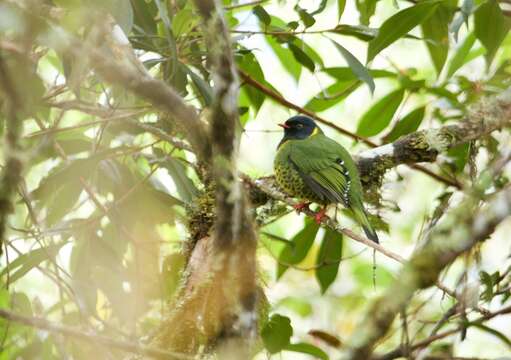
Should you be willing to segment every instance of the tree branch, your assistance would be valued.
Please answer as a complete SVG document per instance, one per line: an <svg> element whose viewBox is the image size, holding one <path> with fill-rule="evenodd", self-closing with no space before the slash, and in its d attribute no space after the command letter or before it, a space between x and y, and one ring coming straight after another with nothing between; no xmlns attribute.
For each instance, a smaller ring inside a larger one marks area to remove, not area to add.
<svg viewBox="0 0 511 360"><path fill-rule="evenodd" d="M379 146L372 141L347 130L323 118L312 112L289 101L271 89L260 83L241 70L238 70L241 76L246 83L262 92L279 103L298 112L309 116L319 122L330 127L343 134L355 140L360 141L371 147L376 148ZM435 179L448 185L460 188L459 184L453 180L441 176L426 168L416 165L412 165L411 167L428 175Z"/></svg>
<svg viewBox="0 0 511 360"><path fill-rule="evenodd" d="M386 334L396 315L407 305L416 290L428 288L436 282L442 270L459 256L469 250L478 243L486 240L500 222L511 214L511 189L495 194L484 208L476 209L480 198L473 196L467 198L438 225L430 234L425 245L416 251L384 294L374 302L367 312L365 317L354 333L358 334L348 342L350 350L348 359L353 360L369 359L376 342Z"/></svg>
<svg viewBox="0 0 511 360"><path fill-rule="evenodd" d="M65 336L75 338L97 345L101 345L114 348L128 352L160 359L194 359L194 357L188 355L145 346L130 342L123 341L95 334L85 332L72 327L56 324L45 319L34 317L27 317L19 315L4 309L0 309L0 317L7 320L55 333L61 334Z"/></svg>
<svg viewBox="0 0 511 360"><path fill-rule="evenodd" d="M434 162L438 155L457 145L481 138L495 131L511 124L511 87L496 97L483 98L476 106L469 110L464 120L454 125L449 125L437 128L418 131L402 137L395 142L362 152L356 156L357 164L364 184L381 184L381 178L387 170L402 164L411 164L421 162Z"/></svg>
<svg viewBox="0 0 511 360"><path fill-rule="evenodd" d="M18 114L27 110L20 98L16 87L11 78L8 67L6 62L0 52L0 88L4 93L7 99L6 110L6 126L4 150L5 164L0 175L0 255L2 254L7 224L7 219L9 215L13 210L12 197L16 190L22 178L23 163L21 157L21 152L20 140L22 128L22 119L20 119ZM23 57L18 61L23 62Z"/></svg>

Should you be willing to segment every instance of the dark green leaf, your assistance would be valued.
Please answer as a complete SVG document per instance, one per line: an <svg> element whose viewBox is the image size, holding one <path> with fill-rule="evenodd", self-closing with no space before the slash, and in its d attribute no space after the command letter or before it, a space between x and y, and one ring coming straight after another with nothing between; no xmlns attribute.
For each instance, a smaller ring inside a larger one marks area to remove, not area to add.
<svg viewBox="0 0 511 360"><path fill-rule="evenodd" d="M466 63L466 59L476 39L474 33L469 33L466 37L462 44L458 47L453 57L449 62L447 73L447 78L451 78L456 72L460 68Z"/></svg>
<svg viewBox="0 0 511 360"><path fill-rule="evenodd" d="M502 12L502 11L497 0L489 0L484 3L475 11L474 18L474 34L487 50L486 57L488 65L490 65L499 47L506 36L510 28L510 22Z"/></svg>
<svg viewBox="0 0 511 360"><path fill-rule="evenodd" d="M316 359L326 360L330 360L328 356L324 351L317 347L311 344L305 343L296 343L294 344L290 344L285 347L284 350L289 351L301 353L311 355Z"/></svg>
<svg viewBox="0 0 511 360"><path fill-rule="evenodd" d="M321 245L317 256L316 263L318 267L315 271L316 278L320 286L323 295L329 287L335 280L337 276L343 251L343 237L341 233L327 228L323 237Z"/></svg>
<svg viewBox="0 0 511 360"><path fill-rule="evenodd" d="M356 79L354 79L352 74L350 74L351 80L337 82L317 94L311 99L306 103L305 108L312 111L317 112L323 111L339 103L361 85L361 82Z"/></svg>
<svg viewBox="0 0 511 360"><path fill-rule="evenodd" d="M361 25L351 25L341 24L336 26L336 28L332 32L343 35L348 36L352 36L357 38L363 41L369 41L375 38L378 33L378 29L371 28L367 26Z"/></svg>
<svg viewBox="0 0 511 360"><path fill-rule="evenodd" d="M404 94L404 90L401 88L392 92L381 99L376 103L363 115L358 124L357 133L361 136L367 137L376 135L385 129L390 123L394 114L402 101Z"/></svg>
<svg viewBox="0 0 511 360"><path fill-rule="evenodd" d="M317 9L310 13L310 15L315 15L319 13L323 12L326 7L327 3L328 0L321 0L321 1Z"/></svg>
<svg viewBox="0 0 511 360"><path fill-rule="evenodd" d="M278 314L273 314L269 320L262 329L261 334L265 347L271 354L276 353L282 350L289 345L291 337L293 334L293 329L289 318Z"/></svg>
<svg viewBox="0 0 511 360"><path fill-rule="evenodd" d="M440 73L448 56L449 46L449 25L455 10L447 4L440 4L431 16L424 20L421 25L423 36L430 41L425 42L438 76Z"/></svg>
<svg viewBox="0 0 511 360"><path fill-rule="evenodd" d="M271 17L270 16L262 6L258 5L252 9L252 11L262 23L266 25L270 25L271 21Z"/></svg>
<svg viewBox="0 0 511 360"><path fill-rule="evenodd" d="M372 94L374 92L375 86L374 81L372 77L365 66L360 63L350 52L341 45L336 42L332 40L333 43L337 49L345 59L353 73L357 78L365 82L368 86Z"/></svg>
<svg viewBox="0 0 511 360"><path fill-rule="evenodd" d="M279 257L279 262L277 272L277 278L280 278L288 268L288 264L299 264L306 256L313 243L319 228L319 225L312 220L306 219L304 228L297 234L293 237L291 246L286 246L281 253Z"/></svg>
<svg viewBox="0 0 511 360"><path fill-rule="evenodd" d="M309 70L313 73L315 69L315 65L312 59L300 48L293 43L289 43L288 46L296 60L299 62Z"/></svg>
<svg viewBox="0 0 511 360"><path fill-rule="evenodd" d="M313 26L316 21L312 15L310 14L305 10L297 6L295 6L295 10L298 12L299 16L303 23L306 28Z"/></svg>
<svg viewBox="0 0 511 360"><path fill-rule="evenodd" d="M425 113L425 107L421 106L413 110L396 123L396 124L392 130L385 138L385 142L392 142L396 140L400 137L404 135L408 134L417 130L421 123L424 117Z"/></svg>
<svg viewBox="0 0 511 360"><path fill-rule="evenodd" d="M468 160L469 152L469 143L465 143L453 147L448 150L447 154L451 160L451 163L454 167L454 171L458 173L463 171Z"/></svg>
<svg viewBox="0 0 511 360"><path fill-rule="evenodd" d="M402 37L430 16L435 10L440 0L433 0L421 2L416 5L400 11L385 21L381 27L376 38L369 42L367 62L371 61L381 51L397 40Z"/></svg>

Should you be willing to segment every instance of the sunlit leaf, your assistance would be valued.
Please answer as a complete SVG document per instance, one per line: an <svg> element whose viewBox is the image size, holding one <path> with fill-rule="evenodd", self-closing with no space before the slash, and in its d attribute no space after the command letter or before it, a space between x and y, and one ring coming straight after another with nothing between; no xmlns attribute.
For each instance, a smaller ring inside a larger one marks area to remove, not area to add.
<svg viewBox="0 0 511 360"><path fill-rule="evenodd" d="M466 63L466 59L476 39L474 33L469 33L461 44L460 44L451 60L449 62L447 73L447 77L449 78L456 73L456 71L460 68Z"/></svg>
<svg viewBox="0 0 511 360"><path fill-rule="evenodd" d="M61 242L61 243L50 245L46 247L38 248L29 251L29 252L19 255L15 260L11 262L4 268L0 274L0 276L5 276L8 272L10 273L9 278L10 283L14 283L25 275L31 270L46 261L53 261L56 255L65 242Z"/></svg>
<svg viewBox="0 0 511 360"><path fill-rule="evenodd" d="M372 94L374 92L375 88L374 80L368 71L366 67L362 64L346 49L343 46L332 40L334 45L344 58L348 64L350 68L357 78L364 82L368 85Z"/></svg>
<svg viewBox="0 0 511 360"><path fill-rule="evenodd" d="M346 2L346 0L337 0L337 18L338 22L339 22L341 18L345 8Z"/></svg>
<svg viewBox="0 0 511 360"><path fill-rule="evenodd" d="M408 134L417 130L421 123L424 117L425 113L425 108L426 107L422 106L415 109L410 112L397 122L392 130L385 138L385 142L392 142L396 140L400 137L404 135Z"/></svg>
<svg viewBox="0 0 511 360"><path fill-rule="evenodd" d="M285 347L283 350L296 352L311 355L315 358L318 359L325 360L329 360L328 356L324 351L317 347L311 344L305 343L296 343L294 344L290 344Z"/></svg>
<svg viewBox="0 0 511 360"><path fill-rule="evenodd" d="M382 25L378 33L377 37L369 42L367 57L367 62L371 61L381 51L397 40L405 35L416 26L432 15L441 0L428 0L418 3L418 4L400 11L385 21Z"/></svg>
<svg viewBox="0 0 511 360"><path fill-rule="evenodd" d="M293 311L302 317L306 317L310 315L313 311L312 306L308 300L298 297L289 296L282 299L278 304L278 306L282 306L287 308Z"/></svg>
<svg viewBox="0 0 511 360"><path fill-rule="evenodd" d="M320 226L313 221L308 219L306 219L304 228L294 236L291 240L292 243L284 248L279 257L279 262L277 272L277 278L280 278L288 268L290 264L299 264L306 256L313 243Z"/></svg>

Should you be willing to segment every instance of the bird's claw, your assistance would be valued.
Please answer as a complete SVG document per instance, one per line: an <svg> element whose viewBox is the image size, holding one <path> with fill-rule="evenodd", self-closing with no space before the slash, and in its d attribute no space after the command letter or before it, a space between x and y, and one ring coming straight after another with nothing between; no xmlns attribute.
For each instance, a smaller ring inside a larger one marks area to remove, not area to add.
<svg viewBox="0 0 511 360"><path fill-rule="evenodd" d="M321 224L322 221L325 217L326 219L326 208L324 208L322 209L316 213L314 217L315 221L318 225Z"/></svg>
<svg viewBox="0 0 511 360"><path fill-rule="evenodd" d="M300 203L293 205L293 208L299 213L305 210L309 210L309 207L310 203L304 202L300 202Z"/></svg>

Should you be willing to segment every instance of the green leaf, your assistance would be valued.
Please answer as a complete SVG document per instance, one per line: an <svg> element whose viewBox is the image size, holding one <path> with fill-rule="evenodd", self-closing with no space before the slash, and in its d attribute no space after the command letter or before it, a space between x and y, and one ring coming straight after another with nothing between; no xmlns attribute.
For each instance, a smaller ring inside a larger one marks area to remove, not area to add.
<svg viewBox="0 0 511 360"><path fill-rule="evenodd" d="M50 245L46 247L34 249L21 255L11 262L4 268L0 274L0 276L5 276L7 272L11 272L9 280L12 284L21 278L31 270L40 264L45 261L54 259L59 250L67 242L60 242L62 243Z"/></svg>
<svg viewBox="0 0 511 360"><path fill-rule="evenodd" d="M264 24L268 26L271 22L271 18L270 16L262 6L258 5L252 9L252 11L257 18Z"/></svg>
<svg viewBox="0 0 511 360"><path fill-rule="evenodd" d="M337 0L337 14L338 16L337 21L339 22L341 18L345 8L346 2L346 0Z"/></svg>
<svg viewBox="0 0 511 360"><path fill-rule="evenodd" d="M213 100L213 90L209 83L206 82L203 78L198 75L193 71L187 67L186 67L188 75L189 75L196 89L196 91L202 100L202 101L205 106L209 106Z"/></svg>
<svg viewBox="0 0 511 360"><path fill-rule="evenodd" d="M507 347L511 349L511 340L503 333L495 329L481 323L476 323L472 322L474 323L469 323L468 326L473 327L475 327L488 333L500 339L503 343L507 345Z"/></svg>
<svg viewBox="0 0 511 360"><path fill-rule="evenodd" d="M355 76L362 81L364 81L369 87L371 93L374 93L375 86L374 81L372 77L365 66L358 61L350 52L341 45L336 42L331 40L334 45L344 58Z"/></svg>
<svg viewBox="0 0 511 360"><path fill-rule="evenodd" d="M314 25L316 21L312 15L310 14L305 10L301 8L297 5L296 7L295 5L295 10L298 12L299 16L303 23L306 29Z"/></svg>
<svg viewBox="0 0 511 360"><path fill-rule="evenodd" d="M410 112L400 120L398 121L392 130L385 138L385 142L392 142L404 135L408 134L417 130L421 123L424 117L425 113L425 108L426 107L422 106L415 109Z"/></svg>
<svg viewBox="0 0 511 360"><path fill-rule="evenodd" d="M448 56L449 46L449 25L455 10L447 4L440 4L432 15L422 22L421 27L423 35L427 40L433 40L425 42L438 76L440 73Z"/></svg>
<svg viewBox="0 0 511 360"><path fill-rule="evenodd" d="M326 7L327 3L328 0L321 0L321 1L317 9L310 13L310 15L315 15L319 13L323 12Z"/></svg>
<svg viewBox="0 0 511 360"><path fill-rule="evenodd" d="M145 0L131 0L131 3L134 14L134 18L135 30L139 29L146 34L153 35L157 33L155 18L157 14L157 8L154 2L147 3Z"/></svg>
<svg viewBox="0 0 511 360"><path fill-rule="evenodd" d="M461 45L457 49L454 55L449 62L447 73L447 78L451 78L456 72L460 68L466 63L466 59L476 39L476 38L473 32L470 32L466 37Z"/></svg>
<svg viewBox="0 0 511 360"><path fill-rule="evenodd" d="M351 78L353 79L346 81L340 81L335 83L317 94L311 99L306 103L305 108L314 112L318 112L323 111L339 103L360 86L361 82L356 79ZM349 77L354 77L351 73Z"/></svg>
<svg viewBox="0 0 511 360"><path fill-rule="evenodd" d="M363 41L369 41L374 39L378 34L378 29L371 28L367 26L361 25L351 25L341 24L336 26L332 32L342 35L355 37Z"/></svg>
<svg viewBox="0 0 511 360"><path fill-rule="evenodd" d="M177 39L180 36L188 33L195 27L200 23L200 19L194 15L192 10L187 8L183 8L176 13L173 17L172 26L172 32Z"/></svg>
<svg viewBox="0 0 511 360"><path fill-rule="evenodd" d="M311 355L316 359L327 360L329 360L329 357L324 351L317 347L311 344L305 343L296 343L294 344L290 344L285 347L284 350L289 351L301 353Z"/></svg>
<svg viewBox="0 0 511 360"><path fill-rule="evenodd" d="M359 12L359 20L361 24L365 25L369 25L370 18L374 15L376 9L376 5L378 0L356 0L356 5L357 9Z"/></svg>
<svg viewBox="0 0 511 360"><path fill-rule="evenodd" d="M300 48L293 43L289 43L288 46L296 60L313 73L315 69L315 65L313 60Z"/></svg>
<svg viewBox="0 0 511 360"><path fill-rule="evenodd" d="M166 161L162 165L167 169L169 174L172 178L176 186L178 193L180 197L184 202L189 203L198 195L198 191L193 182L186 174L186 168L184 164L179 160L173 157L167 157Z"/></svg>
<svg viewBox="0 0 511 360"><path fill-rule="evenodd" d="M280 351L290 344L290 340L293 333L293 329L289 318L278 314L273 314L269 320L262 329L261 334L265 347L268 351L272 354L276 353Z"/></svg>
<svg viewBox="0 0 511 360"><path fill-rule="evenodd" d="M313 243L319 228L319 225L312 220L306 219L304 228L291 239L292 245L290 246L286 246L279 256L279 262L277 272L277 278L280 278L284 274L288 267L288 264L298 264L305 258Z"/></svg>
<svg viewBox="0 0 511 360"><path fill-rule="evenodd" d="M122 29L127 36L130 33L133 26L134 20L134 15L132 7L130 0L112 0L104 3L105 4L110 4L106 6L110 12L115 19L117 23Z"/></svg>
<svg viewBox="0 0 511 360"><path fill-rule="evenodd" d="M280 300L277 306L282 306L287 308L293 311L302 317L306 317L310 315L313 309L311 304L305 299L298 297L293 297L289 296L284 298Z"/></svg>
<svg viewBox="0 0 511 360"><path fill-rule="evenodd" d="M343 236L338 232L327 228L323 237L321 245L317 256L316 263L317 267L315 273L316 279L317 279L323 295L329 287L335 280L337 276L343 251Z"/></svg>
<svg viewBox="0 0 511 360"><path fill-rule="evenodd" d="M430 16L435 10L440 0L434 0L430 1L425 1L401 11L391 17L384 22L381 27L376 38L369 42L367 58L367 62L371 61L381 51L406 34Z"/></svg>
<svg viewBox="0 0 511 360"><path fill-rule="evenodd" d="M486 57L488 66L490 65L499 47L506 36L510 28L510 21L506 18L501 9L497 0L489 0L484 3L475 11L474 18L474 34L487 50Z"/></svg>
<svg viewBox="0 0 511 360"><path fill-rule="evenodd" d="M359 122L357 130L357 134L361 136L367 137L376 135L385 129L390 123L394 114L402 101L404 94L404 89L401 88L392 92L381 99L368 110L362 117Z"/></svg>
<svg viewBox="0 0 511 360"><path fill-rule="evenodd" d="M332 67L328 68L324 68L322 71L335 78L341 81L345 81L349 80L354 79L354 75L350 68L344 67ZM369 70L370 75L374 78L396 78L397 74L386 70L374 69Z"/></svg>
<svg viewBox="0 0 511 360"><path fill-rule="evenodd" d="M282 65L283 68L297 81L299 80L302 68L302 66L295 59L291 50L285 47L280 43L273 37L264 36L265 39L272 49Z"/></svg>

